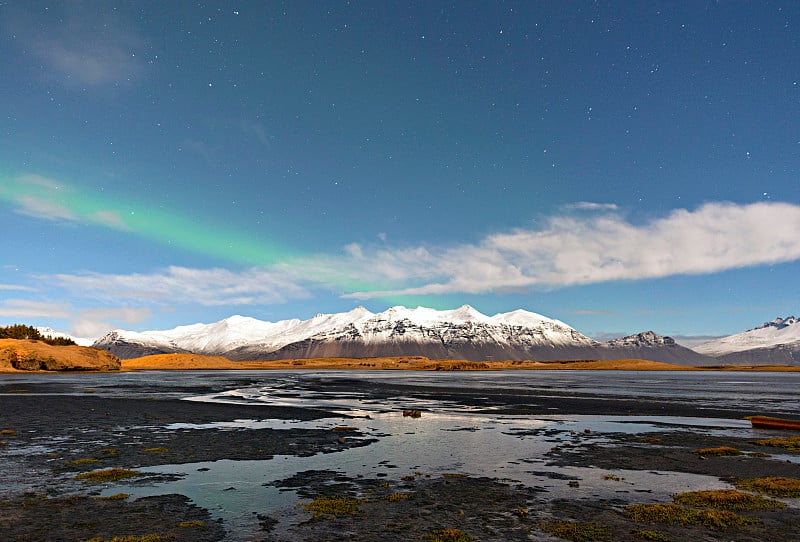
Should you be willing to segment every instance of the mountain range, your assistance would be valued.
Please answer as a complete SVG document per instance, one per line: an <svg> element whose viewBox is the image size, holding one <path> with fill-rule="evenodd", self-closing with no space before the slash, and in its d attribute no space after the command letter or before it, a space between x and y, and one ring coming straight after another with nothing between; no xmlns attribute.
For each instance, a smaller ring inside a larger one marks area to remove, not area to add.
<svg viewBox="0 0 800 542"><path fill-rule="evenodd" d="M433 359L498 360L554 360L639 358L685 365L715 365L717 360L679 345L671 338L657 335L651 331L606 342L595 341L562 322L528 311L520 310L488 316L465 304L458 309L441 311L423 307L413 309L397 306L375 314L361 306L346 313L317 315L307 320L292 319L275 322L267 322L244 316L233 316L214 323L182 326L170 330L138 332L115 330L98 339L93 346L106 350L124 359L163 353L188 353L224 356L232 360L283 359L339 357L425 356Z"/></svg>
<svg viewBox="0 0 800 542"><path fill-rule="evenodd" d="M800 320L793 316L783 318L777 318L747 331L718 339L697 346L693 349L701 354L715 358L724 365L800 365Z"/></svg>

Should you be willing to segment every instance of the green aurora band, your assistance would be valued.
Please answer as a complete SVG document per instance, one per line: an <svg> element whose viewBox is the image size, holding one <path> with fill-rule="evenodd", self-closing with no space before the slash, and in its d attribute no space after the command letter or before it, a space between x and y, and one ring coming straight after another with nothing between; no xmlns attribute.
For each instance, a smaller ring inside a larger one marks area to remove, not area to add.
<svg viewBox="0 0 800 542"><path fill-rule="evenodd" d="M16 177L6 176L0 180L0 199L8 202L17 207L18 212L40 219L76 223L111 229L150 240L162 244L245 266L279 266L299 270L299 278L346 292L361 291L378 291L391 289L391 285L348 278L326 266L312 265L318 258L313 254L303 254L275 243L253 240L247 236L223 227L189 218L174 210L166 210L127 200L122 204L104 195L90 192L37 175L21 175ZM392 304L424 304L419 296L381 296L380 298ZM431 300L426 297L426 303L431 307Z"/></svg>

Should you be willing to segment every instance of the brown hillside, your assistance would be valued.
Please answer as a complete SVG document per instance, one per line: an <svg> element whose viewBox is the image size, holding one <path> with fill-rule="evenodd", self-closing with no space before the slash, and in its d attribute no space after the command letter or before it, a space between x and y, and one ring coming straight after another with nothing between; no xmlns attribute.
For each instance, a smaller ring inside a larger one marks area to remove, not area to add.
<svg viewBox="0 0 800 542"><path fill-rule="evenodd" d="M43 342L31 340L0 339L0 372L37 371L108 371L119 370L121 365L117 357L105 351L89 347L75 346L52 346Z"/></svg>
<svg viewBox="0 0 800 542"><path fill-rule="evenodd" d="M461 360L434 360L423 357L341 358L321 358L286 360L231 361L224 357L189 354L159 354L138 358L122 360L122 370L218 370L237 369L241 370L320 369L382 370L465 371L507 370L512 369L526 370L549 369L604 370L693 370L695 368L651 361L634 359L593 361L505 361L477 362Z"/></svg>

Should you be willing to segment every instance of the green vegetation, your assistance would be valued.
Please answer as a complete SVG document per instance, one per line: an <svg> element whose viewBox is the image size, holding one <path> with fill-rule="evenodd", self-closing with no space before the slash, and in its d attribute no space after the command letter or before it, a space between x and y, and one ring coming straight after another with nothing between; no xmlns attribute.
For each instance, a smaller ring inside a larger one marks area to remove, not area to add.
<svg viewBox="0 0 800 542"><path fill-rule="evenodd" d="M743 479L736 481L734 485L739 489L757 492L758 493L767 494L778 497L784 497L793 498L800 497L800 479L781 477L768 477L764 478Z"/></svg>
<svg viewBox="0 0 800 542"><path fill-rule="evenodd" d="M657 531L645 529L634 529L630 532L634 537L644 541L657 542L670 542L669 537Z"/></svg>
<svg viewBox="0 0 800 542"><path fill-rule="evenodd" d="M61 337L54 337L47 335L43 335L34 327L21 324L15 324L10 326L0 327L0 339L35 340L41 341L54 346L64 346L77 344L72 339Z"/></svg>
<svg viewBox="0 0 800 542"><path fill-rule="evenodd" d="M800 453L800 436L792 436L788 437L781 437L769 439L764 439L756 441L755 443L762 446L766 446L782 448L792 452Z"/></svg>
<svg viewBox="0 0 800 542"><path fill-rule="evenodd" d="M659 523L673 525L697 525L712 529L719 530L761 522L758 519L739 515L727 510L697 510L670 503L657 503L655 504L644 504L630 505L625 508L625 513L631 520L641 523Z"/></svg>
<svg viewBox="0 0 800 542"><path fill-rule="evenodd" d="M692 453L703 456L734 456L741 455L741 452L737 449L732 447L724 446L712 448L705 448L694 450Z"/></svg>
<svg viewBox="0 0 800 542"><path fill-rule="evenodd" d="M88 472L80 474L74 477L77 480L82 480L90 482L108 482L121 480L127 478L139 476L144 474L136 470L119 468L112 468L101 470Z"/></svg>
<svg viewBox="0 0 800 542"><path fill-rule="evenodd" d="M475 540L472 536L459 529L451 528L446 529L437 530L423 536L422 539L432 542L474 542Z"/></svg>
<svg viewBox="0 0 800 542"><path fill-rule="evenodd" d="M300 503L307 511L314 513L315 517L326 516L336 517L344 515L355 515L359 510L359 505L362 500L352 497L347 497L341 496L333 497L317 496L310 503Z"/></svg>
<svg viewBox="0 0 800 542"><path fill-rule="evenodd" d="M785 507L784 503L774 500L734 490L727 489L725 490L715 490L688 492L676 495L672 498L676 503L684 505L706 508L713 508L729 510L763 510L776 509Z"/></svg>
<svg viewBox="0 0 800 542"><path fill-rule="evenodd" d="M580 542L603 541L611 540L611 534L606 528L592 523L582 523L565 520L558 520L556 521L539 523L539 528L547 533L560 538L574 542Z"/></svg>

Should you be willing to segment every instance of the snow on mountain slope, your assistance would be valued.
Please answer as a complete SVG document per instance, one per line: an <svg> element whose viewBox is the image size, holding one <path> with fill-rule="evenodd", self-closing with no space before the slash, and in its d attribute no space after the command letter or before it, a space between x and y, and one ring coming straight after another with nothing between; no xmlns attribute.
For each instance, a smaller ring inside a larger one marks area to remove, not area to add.
<svg viewBox="0 0 800 542"><path fill-rule="evenodd" d="M777 318L750 330L704 343L694 348L696 352L715 357L719 357L729 354L753 350L759 350L775 348L795 348L800 349L800 326L798 318L792 316L785 318Z"/></svg>
<svg viewBox="0 0 800 542"><path fill-rule="evenodd" d="M590 346L596 343L563 323L531 312L520 310L488 317L467 304L457 309L441 311L423 307L413 309L397 306L375 314L362 307L343 313L317 315L307 320L292 319L273 323L240 316L233 316L215 323L181 326L171 330L137 332L114 330L94 343L122 356L135 357L138 344L145 353L168 352L190 352L213 355L226 355L234 351L236 359L244 359L249 355L262 355L288 347L293 351L322 343L349 344L348 351L356 349L355 343L372 346L372 351L383 344L436 345L438 349L429 352L446 354L453 345L503 345L510 355L519 356L517 350L536 345Z"/></svg>

